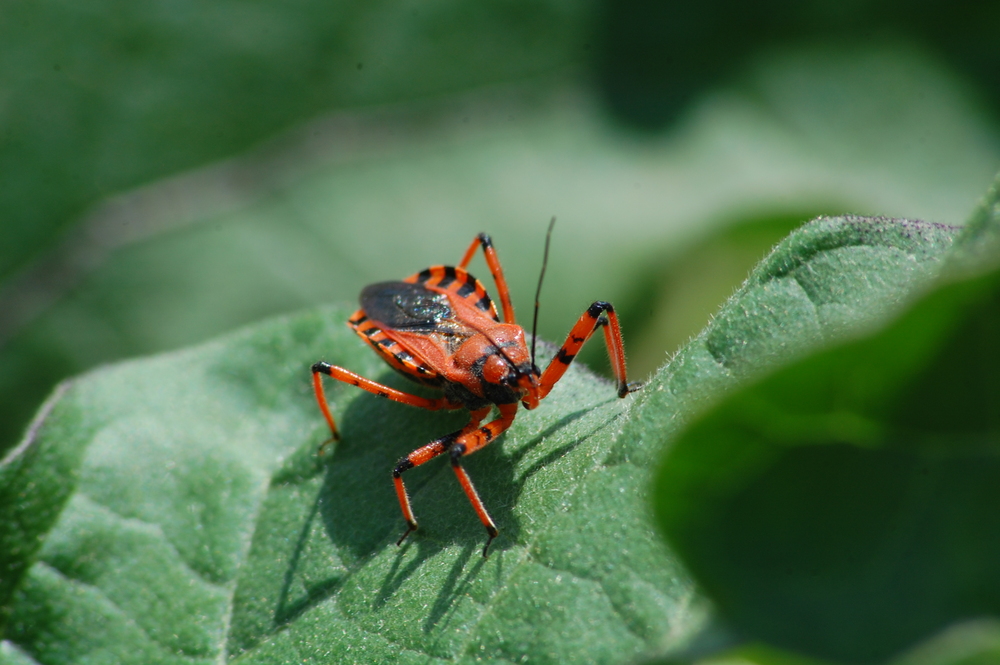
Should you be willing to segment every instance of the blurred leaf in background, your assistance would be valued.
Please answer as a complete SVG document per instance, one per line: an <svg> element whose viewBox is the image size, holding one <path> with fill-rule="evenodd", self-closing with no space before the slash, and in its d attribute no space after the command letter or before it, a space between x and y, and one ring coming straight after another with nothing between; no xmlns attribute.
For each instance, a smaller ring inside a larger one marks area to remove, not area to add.
<svg viewBox="0 0 1000 665"><path fill-rule="evenodd" d="M850 5L836 22L812 2L793 12L783 2L756 6L759 19L784 30L746 30L739 41L730 37L740 14L727 5L668 6L661 18L651 17L653 4L479 3L410 4L366 3L95 5L77 7L16 1L6 4L0 30L0 208L5 236L0 257L0 450L14 444L32 413L57 380L102 362L192 343L260 317L325 301L353 301L362 285L452 260L478 230L493 233L523 313L538 273L544 224L553 214L561 218L542 310L542 336L558 339L585 305L598 298L624 302L626 335L637 338L635 367L651 371L691 335L777 236L763 232L752 248L735 228L746 221L773 228L820 213L860 212L958 223L1000 163L996 128L988 109L995 92L989 40L943 38L951 21L988 31L992 8L940 13L941 20L900 18L927 14ZM639 45L683 49L668 57L633 51ZM677 263L697 242L701 265ZM666 90L670 104L641 102ZM584 360L601 366L600 351L589 350ZM844 42L843 31L872 25Z"/></svg>
<svg viewBox="0 0 1000 665"><path fill-rule="evenodd" d="M604 99L616 117L627 124L648 129L663 128L678 118L694 95L723 79L733 76L741 64L764 49L819 41L836 42L849 50L869 48L872 44L906 37L934 53L960 77L977 82L980 93L995 112L1000 108L1000 54L993 46L1000 21L1000 6L975 0L929 0L918 4L880 0L854 0L848 3L801 2L782 0L751 4L732 0L712 0L696 3L660 3L647 0L624 0L603 4L597 31L600 57L596 69Z"/></svg>
<svg viewBox="0 0 1000 665"><path fill-rule="evenodd" d="M218 2L129 3L107 0L82 6L16 0L5 4L0 33L0 78L3 88L0 203L8 235L0 251L0 278L5 278L53 242L52 232L64 229L98 200L152 180L237 153L271 135L330 109L413 100L495 83L550 76L581 60L581 39L588 12L560 2L435 3L331 3L305 0L293 3L240 3Z"/></svg>
<svg viewBox="0 0 1000 665"><path fill-rule="evenodd" d="M888 665L992 665L1000 661L1000 622L988 618L962 622L947 629L890 660ZM716 655L696 660L698 665L836 665L830 661L807 656L794 652L759 643L754 643L730 649ZM693 662L691 659L676 659L645 660L646 665L676 665Z"/></svg>

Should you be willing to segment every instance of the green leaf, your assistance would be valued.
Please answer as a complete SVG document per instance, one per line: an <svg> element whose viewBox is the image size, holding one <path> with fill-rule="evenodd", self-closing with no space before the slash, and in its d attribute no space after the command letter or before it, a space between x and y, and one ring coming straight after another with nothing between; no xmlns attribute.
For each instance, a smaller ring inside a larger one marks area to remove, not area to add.
<svg viewBox="0 0 1000 665"><path fill-rule="evenodd" d="M450 662L478 659L506 662L620 662L687 642L706 624L710 612L653 530L646 513L646 491L657 446L703 398L755 372L751 357L764 364L822 339L815 318L840 327L875 315L934 272L955 229L916 222L846 218L816 220L779 245L706 332L640 393L620 401L609 384L576 365L536 412L523 412L502 440L471 457L467 467L502 531L487 561L479 555L485 534L445 463L431 463L406 474L421 529L399 549L393 544L404 528L388 474L397 459L432 438L463 425L463 414L425 413L341 385L329 391L344 437L322 460L315 453L327 434L311 394L308 366L318 358L403 386L345 325L348 309L327 308L265 323L201 347L104 368L71 382L50 402L25 441L0 465L0 524L16 526L0 533L4 579L11 579L0 602L9 615L5 636L22 652L45 664L101 656L119 662L205 662L227 656L245 662Z"/></svg>
<svg viewBox="0 0 1000 665"><path fill-rule="evenodd" d="M1000 660L1000 623L994 618L982 618L962 622L952 626L889 661L890 665L992 665ZM696 665L832 665L831 661L813 658L757 642L740 646L698 661ZM647 665L676 665L693 662L687 659L681 660L671 658L654 661L648 661Z"/></svg>
<svg viewBox="0 0 1000 665"><path fill-rule="evenodd" d="M0 471L2 523L20 525L2 533L3 575L24 575L12 597L7 584L2 606L10 613L5 636L42 664L106 658L116 662L217 662L224 654L250 663L313 659L317 662L439 662L479 656L512 663L528 653L543 662L602 662L639 655L665 634L687 635L701 619L687 578L667 554L644 514L645 469L604 463L631 405L615 396L613 386L579 366L571 370L538 411L522 413L502 440L471 457L466 466L502 531L487 560L480 556L485 534L444 459L413 470L406 475L421 528L399 548L394 545L404 527L389 475L396 461L412 449L465 423L461 413L425 413L342 385L329 390L344 438L321 459L316 452L328 433L311 394L309 365L321 358L404 387L344 324L350 310L329 308L266 323L199 348L105 368L71 382Z"/></svg>
<svg viewBox="0 0 1000 665"><path fill-rule="evenodd" d="M807 356L734 393L698 418L670 448L655 485L657 516L672 545L733 627L751 638L821 658L877 663L960 619L1000 613L1000 580L995 563L1000 553L1000 533L994 516L1000 501L1000 363L1000 270L992 267L984 273L963 277L975 265L996 265L1000 211L996 186L950 255L948 278L876 331ZM857 278L875 279L870 271Z"/></svg>
<svg viewBox="0 0 1000 665"><path fill-rule="evenodd" d="M650 464L659 459L663 446L678 434L690 415L718 398L724 391L829 341L876 323L904 301L908 293L936 276L944 252L949 248L958 228L916 221L879 218L845 217L817 219L787 237L756 267L739 291L722 307L708 327L664 366L638 398L632 427L619 440L620 454L637 463Z"/></svg>

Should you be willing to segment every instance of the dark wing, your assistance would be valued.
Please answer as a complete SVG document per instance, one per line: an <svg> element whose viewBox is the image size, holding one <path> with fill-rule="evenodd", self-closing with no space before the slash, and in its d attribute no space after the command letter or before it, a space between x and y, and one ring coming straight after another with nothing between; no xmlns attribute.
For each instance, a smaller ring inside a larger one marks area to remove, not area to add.
<svg viewBox="0 0 1000 665"><path fill-rule="evenodd" d="M454 322L454 312L446 295L432 290L424 286L400 281L375 283L364 288L360 296L360 304L369 318L382 324L385 328L403 331L430 332L449 330Z"/></svg>

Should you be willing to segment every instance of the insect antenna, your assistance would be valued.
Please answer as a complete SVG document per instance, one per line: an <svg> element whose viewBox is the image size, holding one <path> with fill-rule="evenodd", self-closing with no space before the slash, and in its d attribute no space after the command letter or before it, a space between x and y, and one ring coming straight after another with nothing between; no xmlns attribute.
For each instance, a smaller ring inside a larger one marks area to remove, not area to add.
<svg viewBox="0 0 1000 665"><path fill-rule="evenodd" d="M542 284L544 278L547 265L551 236L556 219L553 215L549 224L547 231L543 255L543 260L537 287L534 308L532 331L531 356L532 368L537 371L537 366L535 362L536 354L537 325L538 321L540 295Z"/></svg>

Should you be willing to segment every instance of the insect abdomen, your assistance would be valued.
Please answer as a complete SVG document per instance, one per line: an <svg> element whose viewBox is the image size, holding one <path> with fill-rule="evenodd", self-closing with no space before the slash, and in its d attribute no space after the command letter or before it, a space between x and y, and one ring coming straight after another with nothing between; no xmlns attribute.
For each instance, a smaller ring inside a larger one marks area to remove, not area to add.
<svg viewBox="0 0 1000 665"><path fill-rule="evenodd" d="M443 380L439 374L417 359L399 343L389 337L381 327L367 315L366 311L362 309L357 311L349 320L349 324L361 338L383 358L388 365L408 378L421 384L433 387L440 387Z"/></svg>

